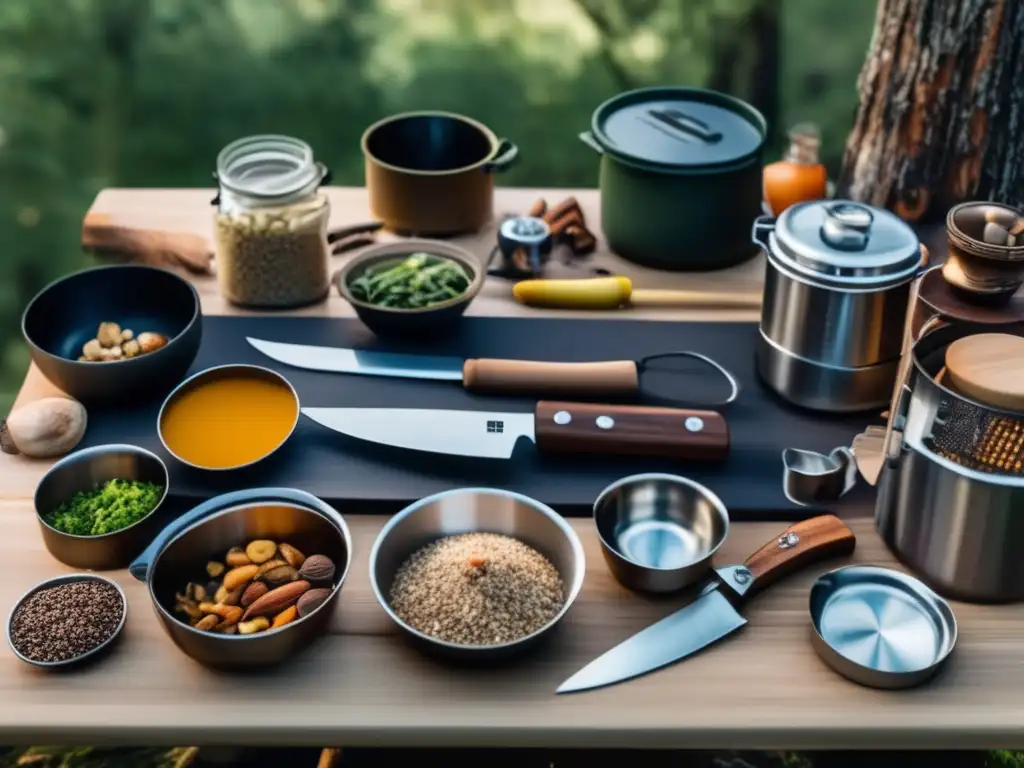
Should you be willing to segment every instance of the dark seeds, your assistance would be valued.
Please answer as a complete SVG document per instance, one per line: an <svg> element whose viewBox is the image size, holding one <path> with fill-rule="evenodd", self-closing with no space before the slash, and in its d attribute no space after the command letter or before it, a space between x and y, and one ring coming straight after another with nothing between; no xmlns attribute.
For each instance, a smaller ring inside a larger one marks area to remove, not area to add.
<svg viewBox="0 0 1024 768"><path fill-rule="evenodd" d="M37 592L25 601L14 614L11 625L11 642L21 654L32 661L49 662L66 661L82 655L99 646L114 634L123 616L124 606L119 592L107 583L95 581L83 581L63 584Z"/></svg>

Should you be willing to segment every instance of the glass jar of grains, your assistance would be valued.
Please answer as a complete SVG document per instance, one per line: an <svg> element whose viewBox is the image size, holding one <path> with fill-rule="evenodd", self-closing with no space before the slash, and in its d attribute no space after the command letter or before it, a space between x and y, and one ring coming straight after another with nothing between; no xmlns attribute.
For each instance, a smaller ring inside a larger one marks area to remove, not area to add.
<svg viewBox="0 0 1024 768"><path fill-rule="evenodd" d="M326 237L330 208L326 196L317 190L328 177L326 166L314 161L312 149L303 141L286 136L262 135L248 137L229 144L218 154L216 175L220 192L213 201L217 208L215 215L216 269L221 293L232 303L248 307L281 308L301 306L324 299L329 291L329 258Z"/></svg>

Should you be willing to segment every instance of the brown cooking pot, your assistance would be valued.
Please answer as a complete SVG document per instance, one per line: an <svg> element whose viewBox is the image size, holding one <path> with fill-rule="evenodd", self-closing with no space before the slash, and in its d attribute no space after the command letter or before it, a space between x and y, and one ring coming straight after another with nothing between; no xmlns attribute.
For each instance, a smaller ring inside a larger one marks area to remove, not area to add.
<svg viewBox="0 0 1024 768"><path fill-rule="evenodd" d="M509 168L518 156L518 148L506 139L500 139L483 124L462 115L433 111L422 111L394 115L373 124L363 134L361 145L365 160L365 174L372 215L383 222L388 229L406 235L439 237L477 231L489 223L493 216L493 173Z"/></svg>

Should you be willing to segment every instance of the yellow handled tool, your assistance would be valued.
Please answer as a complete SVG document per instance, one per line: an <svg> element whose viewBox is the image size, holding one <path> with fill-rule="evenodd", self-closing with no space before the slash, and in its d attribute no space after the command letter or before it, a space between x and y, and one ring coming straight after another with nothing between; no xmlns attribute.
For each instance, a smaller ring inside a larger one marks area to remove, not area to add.
<svg viewBox="0 0 1024 768"><path fill-rule="evenodd" d="M611 277L576 279L535 279L521 281L514 286L514 297L527 306L566 309L616 309L622 307L704 308L759 308L761 304L761 294L673 290L633 289L629 277Z"/></svg>

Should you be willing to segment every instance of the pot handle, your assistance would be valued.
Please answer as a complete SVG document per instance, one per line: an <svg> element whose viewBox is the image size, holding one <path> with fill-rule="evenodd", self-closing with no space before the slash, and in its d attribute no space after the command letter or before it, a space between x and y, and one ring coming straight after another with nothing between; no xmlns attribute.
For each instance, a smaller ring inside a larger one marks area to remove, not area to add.
<svg viewBox="0 0 1024 768"><path fill-rule="evenodd" d="M194 524L224 509L250 503L287 502L307 507L327 517L341 532L351 561L351 539L348 527L341 515L332 507L308 492L289 488L256 488L231 492L214 497L191 509L163 529L150 544L129 566L129 572L139 581L147 582L151 565L171 540Z"/></svg>
<svg viewBox="0 0 1024 768"><path fill-rule="evenodd" d="M578 138L594 150L599 154L604 154L603 150L591 131L585 131L578 134Z"/></svg>
<svg viewBox="0 0 1024 768"><path fill-rule="evenodd" d="M507 139L500 139L497 153L494 159L484 165L482 170L486 173L501 172L506 170L514 164L517 159L519 150L515 144Z"/></svg>
<svg viewBox="0 0 1024 768"><path fill-rule="evenodd" d="M752 229L752 241L757 244L766 252L770 252L770 245L769 236L775 229L777 217L773 216L762 216L755 219Z"/></svg>

